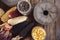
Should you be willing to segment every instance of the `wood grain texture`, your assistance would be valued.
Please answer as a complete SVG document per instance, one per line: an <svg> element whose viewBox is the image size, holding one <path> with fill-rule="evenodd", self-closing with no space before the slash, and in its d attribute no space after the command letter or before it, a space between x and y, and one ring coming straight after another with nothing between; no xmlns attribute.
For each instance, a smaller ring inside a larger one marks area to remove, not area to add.
<svg viewBox="0 0 60 40"><path fill-rule="evenodd" d="M56 40L60 40L60 0L55 0L55 5L56 3L58 13L56 14L58 14L56 26Z"/></svg>
<svg viewBox="0 0 60 40"><path fill-rule="evenodd" d="M56 40L56 28L55 23L51 23L51 24L47 26L46 25L44 29L46 29L47 35L46 39L44 40ZM55 4L55 0L45 0L48 2Z"/></svg>
<svg viewBox="0 0 60 40"><path fill-rule="evenodd" d="M53 23L47 26L44 26L44 28L46 31L47 35L45 40L60 40L60 0L31 0L31 3L33 7L33 9L35 5L40 2L44 1L48 1L55 4L57 6L58 10L57 9L58 13L57 11L58 17L57 23ZM7 11L9 8L9 7L0 1L0 8L2 8Z"/></svg>
<svg viewBox="0 0 60 40"><path fill-rule="evenodd" d="M48 2L55 3L55 0L47 0Z"/></svg>
<svg viewBox="0 0 60 40"><path fill-rule="evenodd" d="M32 0L29 2L31 2L33 9L37 3L41 3L43 0Z"/></svg>

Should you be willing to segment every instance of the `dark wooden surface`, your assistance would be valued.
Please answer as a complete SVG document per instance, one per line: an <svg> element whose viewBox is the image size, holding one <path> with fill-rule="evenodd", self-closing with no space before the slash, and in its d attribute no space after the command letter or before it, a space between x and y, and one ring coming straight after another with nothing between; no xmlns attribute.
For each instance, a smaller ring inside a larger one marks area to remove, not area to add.
<svg viewBox="0 0 60 40"><path fill-rule="evenodd" d="M60 0L31 0L31 2L34 8L35 4L39 3L37 2L48 1L54 3L57 7L58 13L57 11L58 16L57 19L58 19L56 23L53 23L47 26L42 27L46 30L47 35L45 40L60 40ZM6 12L9 8L11 7L9 7L0 1L0 8L4 9ZM30 40L32 40L31 38Z"/></svg>

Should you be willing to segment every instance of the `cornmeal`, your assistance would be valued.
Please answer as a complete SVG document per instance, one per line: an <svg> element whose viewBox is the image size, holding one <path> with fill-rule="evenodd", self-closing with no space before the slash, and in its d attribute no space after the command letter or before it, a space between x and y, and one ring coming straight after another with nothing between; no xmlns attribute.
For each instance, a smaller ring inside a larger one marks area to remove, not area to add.
<svg viewBox="0 0 60 40"><path fill-rule="evenodd" d="M32 36L34 40L44 40L46 36L46 32L45 31L42 27L38 26L37 26L33 28L32 32Z"/></svg>

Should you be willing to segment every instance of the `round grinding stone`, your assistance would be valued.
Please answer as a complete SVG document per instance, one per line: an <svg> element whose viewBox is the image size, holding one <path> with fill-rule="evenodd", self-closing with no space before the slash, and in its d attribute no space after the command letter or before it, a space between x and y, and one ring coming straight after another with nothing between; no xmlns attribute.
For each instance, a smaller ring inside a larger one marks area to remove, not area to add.
<svg viewBox="0 0 60 40"><path fill-rule="evenodd" d="M34 14L33 14L36 21L41 24L43 25L47 25L51 23L56 21L56 19L57 13L56 15L57 10L56 6L54 4L47 2L41 2L43 3L39 3L35 6L34 10Z"/></svg>

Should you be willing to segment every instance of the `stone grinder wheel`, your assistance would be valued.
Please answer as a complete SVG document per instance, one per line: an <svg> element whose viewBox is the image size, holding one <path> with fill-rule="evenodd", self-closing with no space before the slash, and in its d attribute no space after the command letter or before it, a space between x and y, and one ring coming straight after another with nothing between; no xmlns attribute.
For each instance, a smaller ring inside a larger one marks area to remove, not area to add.
<svg viewBox="0 0 60 40"><path fill-rule="evenodd" d="M51 3L47 2L41 2L43 3L39 3L35 6L34 10L34 14L33 14L36 21L41 24L43 25L47 25L51 23L56 21L56 18L57 14L56 16L57 9L55 5Z"/></svg>

